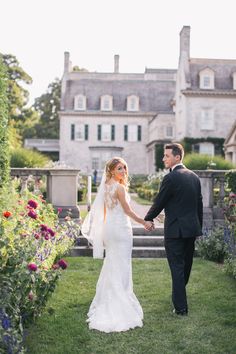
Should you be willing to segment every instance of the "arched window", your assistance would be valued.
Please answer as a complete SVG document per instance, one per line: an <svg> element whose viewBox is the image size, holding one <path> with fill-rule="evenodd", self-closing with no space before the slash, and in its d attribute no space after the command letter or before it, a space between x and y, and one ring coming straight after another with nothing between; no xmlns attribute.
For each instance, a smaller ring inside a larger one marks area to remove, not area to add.
<svg viewBox="0 0 236 354"><path fill-rule="evenodd" d="M101 104L100 109L103 111L112 111L113 107L113 97L109 95L104 95L102 96L101 97Z"/></svg>
<svg viewBox="0 0 236 354"><path fill-rule="evenodd" d="M131 95L127 97L127 111L139 111L139 97L135 95Z"/></svg>
<svg viewBox="0 0 236 354"><path fill-rule="evenodd" d="M214 77L214 72L213 70L209 68L205 68L199 72L200 80L200 89L213 89L215 88Z"/></svg>
<svg viewBox="0 0 236 354"><path fill-rule="evenodd" d="M74 110L77 110L82 111L86 110L86 96L80 94L80 95L75 96L74 101Z"/></svg>

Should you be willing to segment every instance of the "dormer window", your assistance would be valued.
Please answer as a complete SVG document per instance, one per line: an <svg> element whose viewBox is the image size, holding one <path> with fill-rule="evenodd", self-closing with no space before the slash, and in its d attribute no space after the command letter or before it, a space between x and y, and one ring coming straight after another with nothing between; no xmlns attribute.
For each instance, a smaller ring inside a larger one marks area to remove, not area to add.
<svg viewBox="0 0 236 354"><path fill-rule="evenodd" d="M204 68L206 69L201 70L199 74L200 78L200 89L214 89L214 72L213 70L209 68Z"/></svg>
<svg viewBox="0 0 236 354"><path fill-rule="evenodd" d="M131 95L127 97L127 111L139 111L139 97L138 97L134 95Z"/></svg>
<svg viewBox="0 0 236 354"><path fill-rule="evenodd" d="M74 110L82 111L86 110L86 96L82 95L77 95L76 97L75 95L74 102Z"/></svg>
<svg viewBox="0 0 236 354"><path fill-rule="evenodd" d="M109 95L103 95L105 96L101 96L101 110L104 111L112 111L113 105L113 97Z"/></svg>
<svg viewBox="0 0 236 354"><path fill-rule="evenodd" d="M233 78L233 89L236 90L236 72L233 72L232 76Z"/></svg>

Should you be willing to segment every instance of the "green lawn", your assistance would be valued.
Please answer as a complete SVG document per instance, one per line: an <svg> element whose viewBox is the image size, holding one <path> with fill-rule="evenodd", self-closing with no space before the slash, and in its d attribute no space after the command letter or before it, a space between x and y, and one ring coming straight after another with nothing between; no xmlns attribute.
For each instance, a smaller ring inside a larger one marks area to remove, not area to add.
<svg viewBox="0 0 236 354"><path fill-rule="evenodd" d="M195 259L188 289L189 317L179 317L171 313L172 307L170 297L171 279L166 259L133 259L133 268L134 289L143 307L145 319L143 328L139 328L122 333L107 334L88 330L86 322L86 314L94 294L96 282L103 261L90 258L68 258L69 266L64 272L56 290L49 302L42 316L27 331L26 346L30 354L130 354L176 354L180 353L189 354L236 354L236 282L224 274L220 266L211 262Z"/></svg>

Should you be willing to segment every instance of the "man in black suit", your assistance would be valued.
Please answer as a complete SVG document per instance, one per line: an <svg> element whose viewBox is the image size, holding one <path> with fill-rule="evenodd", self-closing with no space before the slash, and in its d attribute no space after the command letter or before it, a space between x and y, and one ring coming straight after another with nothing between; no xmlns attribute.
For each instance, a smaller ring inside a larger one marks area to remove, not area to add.
<svg viewBox="0 0 236 354"><path fill-rule="evenodd" d="M179 315L188 315L188 308L186 292L186 286L188 282L192 266L194 250L194 245L196 237L202 235L202 229L203 209L200 180L196 174L186 168L182 163L184 152L182 145L175 143L165 145L163 161L166 168L170 168L170 172L165 176L160 187L160 191L155 198L153 204L144 219L150 222L150 229L154 219L164 208L165 214L164 229L165 243L165 247L172 278L172 299L174 307L173 312Z"/></svg>

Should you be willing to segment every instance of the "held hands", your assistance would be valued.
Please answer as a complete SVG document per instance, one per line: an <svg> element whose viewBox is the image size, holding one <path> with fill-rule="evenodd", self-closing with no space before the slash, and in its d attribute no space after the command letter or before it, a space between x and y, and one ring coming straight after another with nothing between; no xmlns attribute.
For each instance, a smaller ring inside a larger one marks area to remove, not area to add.
<svg viewBox="0 0 236 354"><path fill-rule="evenodd" d="M144 221L144 228L149 231L151 231L155 229L154 222L150 221Z"/></svg>

